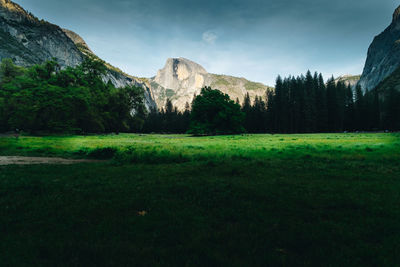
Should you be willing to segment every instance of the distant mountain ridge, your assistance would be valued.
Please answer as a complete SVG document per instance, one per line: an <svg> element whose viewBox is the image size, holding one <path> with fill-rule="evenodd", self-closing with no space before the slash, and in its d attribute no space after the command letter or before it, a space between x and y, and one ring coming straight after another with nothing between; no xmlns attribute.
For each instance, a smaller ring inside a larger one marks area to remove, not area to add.
<svg viewBox="0 0 400 267"><path fill-rule="evenodd" d="M252 100L257 96L265 97L267 89L273 89L261 83L257 83L249 81L244 78L239 78L231 76L213 74L209 73L200 65L192 61L185 58L169 58L163 68L159 70L156 76L149 79L155 98L158 107L163 107L168 97L176 107L182 111L185 107L186 103L191 103L194 95L199 95L202 87L209 86L214 89L218 89L224 93L228 94L232 100L239 99L240 102L243 102L245 96L248 92Z"/></svg>
<svg viewBox="0 0 400 267"><path fill-rule="evenodd" d="M357 85L360 79L361 75L342 75L335 79L335 83L342 82L347 86L349 85L353 88Z"/></svg>

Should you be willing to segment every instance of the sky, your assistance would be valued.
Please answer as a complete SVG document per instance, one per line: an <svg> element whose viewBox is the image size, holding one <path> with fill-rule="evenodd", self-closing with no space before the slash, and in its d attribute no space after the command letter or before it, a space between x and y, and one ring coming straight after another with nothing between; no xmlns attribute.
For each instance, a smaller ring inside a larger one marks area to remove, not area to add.
<svg viewBox="0 0 400 267"><path fill-rule="evenodd" d="M74 31L83 37L90 47L99 57L130 74L139 77L152 77L164 66L168 57L184 57L196 62L203 66L208 72L242 77L274 86L276 76L300 75L308 70L322 72L326 78L348 74L361 74L366 58L368 48L374 37L381 32L390 24L394 10L400 3L395 0L367 0L359 1L337 0L163 0L14 0L37 17Z"/></svg>

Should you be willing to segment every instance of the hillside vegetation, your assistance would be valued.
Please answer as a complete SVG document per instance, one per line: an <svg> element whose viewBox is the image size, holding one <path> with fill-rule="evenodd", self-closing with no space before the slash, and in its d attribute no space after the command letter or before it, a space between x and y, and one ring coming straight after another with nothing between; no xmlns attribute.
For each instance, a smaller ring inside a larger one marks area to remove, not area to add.
<svg viewBox="0 0 400 267"><path fill-rule="evenodd" d="M30 68L16 67L11 60L4 60L0 65L0 132L20 130L31 133L72 133L132 131L141 127L145 114L143 95L141 88L130 86L117 89L110 83L105 84L102 79L106 69L102 62L97 59L88 59L80 65L74 68L69 67L60 71L60 65L53 60L40 65L34 65Z"/></svg>

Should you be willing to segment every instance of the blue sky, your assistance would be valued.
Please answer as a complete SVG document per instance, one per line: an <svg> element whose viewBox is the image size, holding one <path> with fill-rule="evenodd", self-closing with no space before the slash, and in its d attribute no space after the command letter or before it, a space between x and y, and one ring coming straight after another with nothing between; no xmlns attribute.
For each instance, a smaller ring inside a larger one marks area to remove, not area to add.
<svg viewBox="0 0 400 267"><path fill-rule="evenodd" d="M186 57L204 66L208 72L237 76L273 85L277 75L298 75L309 70L322 72L325 76L349 74L361 74L365 61L368 47L374 37L381 32L390 24L393 12L400 3L394 0L366 0L360 1L332 0L204 0L200 1L180 0L73 0L66 1L54 0L14 0L20 5L38 17L74 31L81 35L97 55L128 73L140 77L150 77L155 75L169 57Z"/></svg>

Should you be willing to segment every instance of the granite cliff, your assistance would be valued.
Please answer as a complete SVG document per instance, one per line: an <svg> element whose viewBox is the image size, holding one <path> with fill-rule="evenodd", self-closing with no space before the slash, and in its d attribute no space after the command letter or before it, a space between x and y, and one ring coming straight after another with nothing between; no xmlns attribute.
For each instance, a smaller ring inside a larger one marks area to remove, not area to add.
<svg viewBox="0 0 400 267"><path fill-rule="evenodd" d="M382 33L375 37L369 48L366 62L363 73L358 84L365 90L372 90L381 82L392 74L400 65L400 6L394 11L392 22Z"/></svg>
<svg viewBox="0 0 400 267"><path fill-rule="evenodd" d="M40 64L44 62L55 58L61 67L74 66L79 65L89 54L96 57L82 38L77 34L66 29L62 29L58 26L37 18L17 4L8 0L0 0L0 60L7 58L11 58L15 64L22 66L29 66L35 64ZM117 87L122 87L128 85L135 85L143 88L145 92L145 103L148 108L155 107L155 102L149 85L146 81L126 74L111 65L106 63L108 70L104 78L106 82L110 81Z"/></svg>
<svg viewBox="0 0 400 267"><path fill-rule="evenodd" d="M218 75L209 73L201 66L194 62L184 58L169 58L162 69L158 71L156 76L149 79L155 98L158 107L163 107L168 97L176 107L182 111L185 107L186 103L191 103L194 95L198 95L204 86L210 86L214 89L218 89L229 95L232 100L238 99L242 102L247 92L253 100L256 96L265 96L266 91L269 87L260 83L251 82L243 78L239 78L225 75Z"/></svg>

